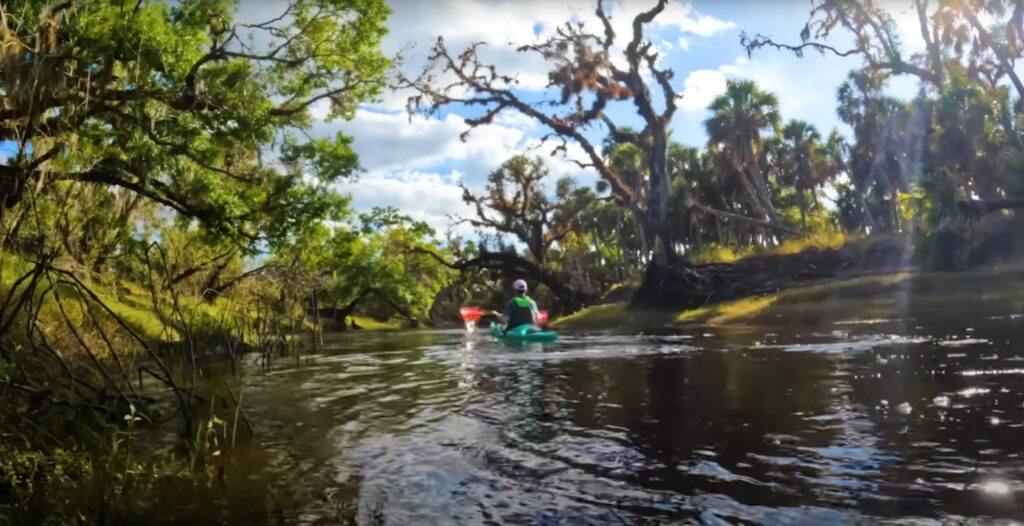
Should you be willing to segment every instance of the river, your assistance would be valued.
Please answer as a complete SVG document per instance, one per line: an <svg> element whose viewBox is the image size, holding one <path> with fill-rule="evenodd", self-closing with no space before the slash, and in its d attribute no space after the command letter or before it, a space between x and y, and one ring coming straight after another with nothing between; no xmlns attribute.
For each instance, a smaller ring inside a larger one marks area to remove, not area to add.
<svg viewBox="0 0 1024 526"><path fill-rule="evenodd" d="M256 427L257 439L238 450L221 486L172 485L163 490L159 511L140 518L154 523L201 524L332 524L349 521L367 524L636 524L641 523L872 524L913 520L917 524L1024 517L1024 318L996 315L968 325L946 323L924 326L901 320L871 320L812 329L697 329L673 336L565 335L557 343L511 346L459 331L346 334L329 337L323 355L278 360L268 369L245 362L245 409Z"/></svg>

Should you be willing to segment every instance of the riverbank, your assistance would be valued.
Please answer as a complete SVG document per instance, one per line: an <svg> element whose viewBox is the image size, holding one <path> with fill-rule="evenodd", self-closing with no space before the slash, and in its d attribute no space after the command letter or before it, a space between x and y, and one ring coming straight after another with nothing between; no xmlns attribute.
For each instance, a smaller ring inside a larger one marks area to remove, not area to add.
<svg viewBox="0 0 1024 526"><path fill-rule="evenodd" d="M760 294L698 308L679 310L631 309L627 302L616 302L593 306L553 322L551 327L565 331L615 330L641 332L690 327L700 325L724 327L776 325L780 322L804 327L841 324L864 324L901 319L922 322L938 322L970 311L975 319L1024 312L1024 267L1017 265L974 271L952 272L901 272L827 281L818 284L782 290L771 294Z"/></svg>

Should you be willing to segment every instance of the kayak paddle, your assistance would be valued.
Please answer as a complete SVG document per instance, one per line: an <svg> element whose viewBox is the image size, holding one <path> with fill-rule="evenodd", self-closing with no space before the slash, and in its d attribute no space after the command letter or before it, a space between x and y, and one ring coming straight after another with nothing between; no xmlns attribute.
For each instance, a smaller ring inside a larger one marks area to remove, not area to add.
<svg viewBox="0 0 1024 526"><path fill-rule="evenodd" d="M474 322L479 321L483 314L483 312L481 309L474 307L460 307L460 313L464 321L469 322Z"/></svg>

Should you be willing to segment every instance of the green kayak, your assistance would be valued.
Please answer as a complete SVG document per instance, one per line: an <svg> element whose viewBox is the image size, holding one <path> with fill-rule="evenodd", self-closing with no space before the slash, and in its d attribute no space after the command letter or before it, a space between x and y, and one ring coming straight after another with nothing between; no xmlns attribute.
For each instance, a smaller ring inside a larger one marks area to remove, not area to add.
<svg viewBox="0 0 1024 526"><path fill-rule="evenodd" d="M514 341L539 342L550 342L557 339L558 333L553 331L546 331L535 325L522 325L514 328L504 333L498 323L492 323L490 328L492 338Z"/></svg>

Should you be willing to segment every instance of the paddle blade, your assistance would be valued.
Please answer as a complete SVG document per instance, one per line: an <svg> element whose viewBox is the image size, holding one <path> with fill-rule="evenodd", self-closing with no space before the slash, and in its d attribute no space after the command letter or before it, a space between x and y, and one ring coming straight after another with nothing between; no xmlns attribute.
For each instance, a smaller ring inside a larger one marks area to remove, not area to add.
<svg viewBox="0 0 1024 526"><path fill-rule="evenodd" d="M474 322L479 321L483 314L482 310L478 308L472 307L463 307L460 309L460 313L464 321L469 322Z"/></svg>
<svg viewBox="0 0 1024 526"><path fill-rule="evenodd" d="M547 323L548 321L548 311L546 310L539 310L538 312L537 321L539 325L543 325Z"/></svg>

